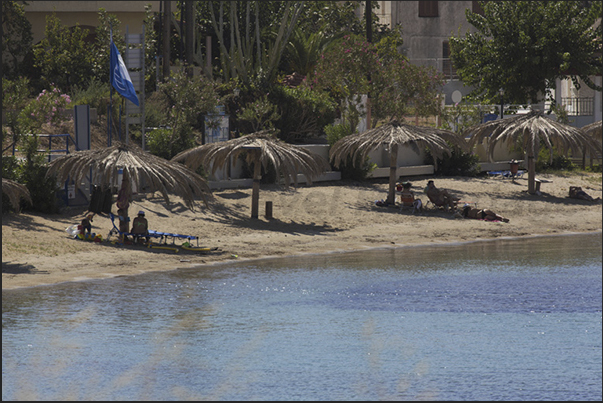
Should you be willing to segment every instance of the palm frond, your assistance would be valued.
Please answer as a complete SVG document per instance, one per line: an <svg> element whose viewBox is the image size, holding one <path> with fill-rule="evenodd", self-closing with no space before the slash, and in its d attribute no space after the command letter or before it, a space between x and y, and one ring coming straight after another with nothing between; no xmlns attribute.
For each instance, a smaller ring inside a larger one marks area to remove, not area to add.
<svg viewBox="0 0 603 403"><path fill-rule="evenodd" d="M99 150L86 150L80 151L60 157L51 162L46 176L56 175L58 181L63 182L70 179L75 181L76 186L83 181L87 175L91 175L91 182L105 188L116 185L119 171L123 168L123 173L134 183L145 186L145 191L161 193L166 203L170 203L169 194L175 194L181 196L187 207L193 211L195 197L201 197L206 205L211 195L211 191L205 179L181 164L169 161L144 151L134 144L116 143L118 144Z"/></svg>
<svg viewBox="0 0 603 403"><path fill-rule="evenodd" d="M599 121L592 123L581 128L582 131L586 134L594 138L595 140L602 141L603 135L602 125L602 121L600 119Z"/></svg>
<svg viewBox="0 0 603 403"><path fill-rule="evenodd" d="M30 193L26 186L10 179L2 178L2 193L6 194L8 197L12 207L17 211L21 210L20 209L20 201L23 197L28 203L33 204Z"/></svg>

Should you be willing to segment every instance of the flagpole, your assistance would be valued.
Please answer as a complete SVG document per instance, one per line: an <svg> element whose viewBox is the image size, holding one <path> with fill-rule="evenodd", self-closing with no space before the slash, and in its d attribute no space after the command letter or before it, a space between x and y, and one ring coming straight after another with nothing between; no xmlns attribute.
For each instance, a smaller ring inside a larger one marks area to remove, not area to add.
<svg viewBox="0 0 603 403"><path fill-rule="evenodd" d="M124 141L122 140L121 129L121 124L122 110L122 106L120 102L119 109L119 122L118 129L119 137L120 141ZM126 142L127 144L127 141Z"/></svg>
<svg viewBox="0 0 603 403"><path fill-rule="evenodd" d="M111 111L110 118L112 124L113 118L112 110L113 105L112 94L113 89L114 89L125 98L123 102L120 102L119 113L118 133L120 141L122 141L121 130L121 124L122 106L126 99L131 101L137 106L139 106L139 100L128 72L127 68L119 51L113 41L112 32L112 27L111 25L110 36L110 103ZM112 131L112 127L109 131L111 136ZM126 145L128 141L126 132Z"/></svg>
<svg viewBox="0 0 603 403"><path fill-rule="evenodd" d="M110 100L108 116L108 147L112 146L111 145L111 137L112 115L112 98L113 90L111 80L111 57L109 58L110 70L109 78L110 96ZM111 55L112 32L112 23L110 23L110 57Z"/></svg>

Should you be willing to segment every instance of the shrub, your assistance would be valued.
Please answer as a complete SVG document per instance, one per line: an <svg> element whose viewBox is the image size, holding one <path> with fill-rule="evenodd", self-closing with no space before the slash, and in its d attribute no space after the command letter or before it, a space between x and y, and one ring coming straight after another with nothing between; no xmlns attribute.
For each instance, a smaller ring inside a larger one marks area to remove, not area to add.
<svg viewBox="0 0 603 403"><path fill-rule="evenodd" d="M475 154L462 152L462 151L455 147L450 154L444 154L443 159L437 158L437 168L435 172L436 174L446 176L465 176L474 177L480 174L478 163L479 161L479 156ZM428 151L426 155L425 162L427 164L434 164L434 159L432 154Z"/></svg>
<svg viewBox="0 0 603 403"><path fill-rule="evenodd" d="M355 162L350 155L337 169L341 172L342 179L347 180L364 180L372 170L376 168L376 164L369 163L369 157L366 157L363 162L358 156ZM355 122L348 122L341 124L325 126L324 130L326 134L328 142L331 146L341 139L350 134L354 133Z"/></svg>
<svg viewBox="0 0 603 403"><path fill-rule="evenodd" d="M24 210L41 212L42 213L58 213L59 210L56 193L58 189L57 183L55 178L46 178L46 173L48 168L45 162L45 154L29 154L28 160L20 161L15 157L9 156L3 156L2 161L2 176L25 185L28 189L32 199L33 205L23 204ZM12 206L8 203L3 194L2 209L3 212L12 210ZM28 145L28 149L37 145L37 138L34 136L27 139Z"/></svg>
<svg viewBox="0 0 603 403"><path fill-rule="evenodd" d="M292 88L281 86L275 86L271 91L269 95L272 102L278 106L278 110L280 115L275 123L276 128L280 131L279 138L287 142L300 142L306 139L318 137L323 134L323 128L333 122L335 118L336 104L325 92L300 87Z"/></svg>
<svg viewBox="0 0 603 403"><path fill-rule="evenodd" d="M88 105L92 108L96 108L98 116L103 116L107 114L108 108L110 101L110 90L109 83L104 83L99 80L94 78L92 79L87 87L75 86L72 95L72 102L73 106L80 105Z"/></svg>
<svg viewBox="0 0 603 403"><path fill-rule="evenodd" d="M157 129L150 131L147 135L146 145L151 153L162 158L169 160L180 152L191 148L195 146L195 144L192 136L181 136L174 138L172 129Z"/></svg>
<svg viewBox="0 0 603 403"><path fill-rule="evenodd" d="M70 106L71 102L70 96L62 93L56 86L52 85L50 90L44 89L36 98L28 103L20 113L18 118L20 125L26 132L35 133L46 123L56 125L68 119L65 114L66 109Z"/></svg>
<svg viewBox="0 0 603 403"><path fill-rule="evenodd" d="M541 147L536 162L536 171L557 170L564 170L571 171L577 168L575 164L570 159L565 156L559 154L555 148L553 148L553 157L551 161L549 149L545 147Z"/></svg>

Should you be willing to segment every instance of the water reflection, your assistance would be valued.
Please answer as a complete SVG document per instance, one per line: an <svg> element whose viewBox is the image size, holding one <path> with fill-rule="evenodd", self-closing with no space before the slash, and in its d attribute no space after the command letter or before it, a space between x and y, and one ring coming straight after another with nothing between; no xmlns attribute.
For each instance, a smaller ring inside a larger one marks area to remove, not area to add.
<svg viewBox="0 0 603 403"><path fill-rule="evenodd" d="M243 265L236 264L3 292L3 400L50 400L67 399L124 400L421 400L593 400L601 398L601 234L487 242L431 248L417 247L265 260Z"/></svg>

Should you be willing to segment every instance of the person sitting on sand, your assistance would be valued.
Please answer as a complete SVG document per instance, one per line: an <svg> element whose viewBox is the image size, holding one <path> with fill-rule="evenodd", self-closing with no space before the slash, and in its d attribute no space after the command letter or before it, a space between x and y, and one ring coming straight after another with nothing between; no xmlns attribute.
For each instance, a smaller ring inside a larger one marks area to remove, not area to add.
<svg viewBox="0 0 603 403"><path fill-rule="evenodd" d="M502 221L508 224L509 219L495 213L491 210L487 209L483 209L473 208L467 204L462 208L462 213L463 217L468 218L477 219L481 219L489 221Z"/></svg>
<svg viewBox="0 0 603 403"><path fill-rule="evenodd" d="M601 199L598 196L596 199L589 195L584 191L583 191L581 187L575 186L570 186L569 191L569 197L572 198L585 200L593 202L597 202Z"/></svg>
<svg viewBox="0 0 603 403"><path fill-rule="evenodd" d="M81 222L81 234L86 238L90 236L91 232L91 223L95 214L96 213L88 213Z"/></svg>
<svg viewBox="0 0 603 403"><path fill-rule="evenodd" d="M435 205L439 207L444 207L447 212L449 207L453 210L456 206L456 204L460 199L452 195L445 189L440 189L436 188L433 180L429 180L425 189L425 192L431 202Z"/></svg>
<svg viewBox="0 0 603 403"><path fill-rule="evenodd" d="M422 203L421 199L415 198L415 193L411 190L412 184L409 182L403 182L397 186L397 190L400 191L400 195L401 205L407 207L413 207L413 211L421 212L422 208Z"/></svg>
<svg viewBox="0 0 603 403"><path fill-rule="evenodd" d="M145 216L145 212L141 210L138 215L133 221L131 232L134 236L134 240L137 244L139 237L145 236L147 244L151 238L148 235L148 222Z"/></svg>

